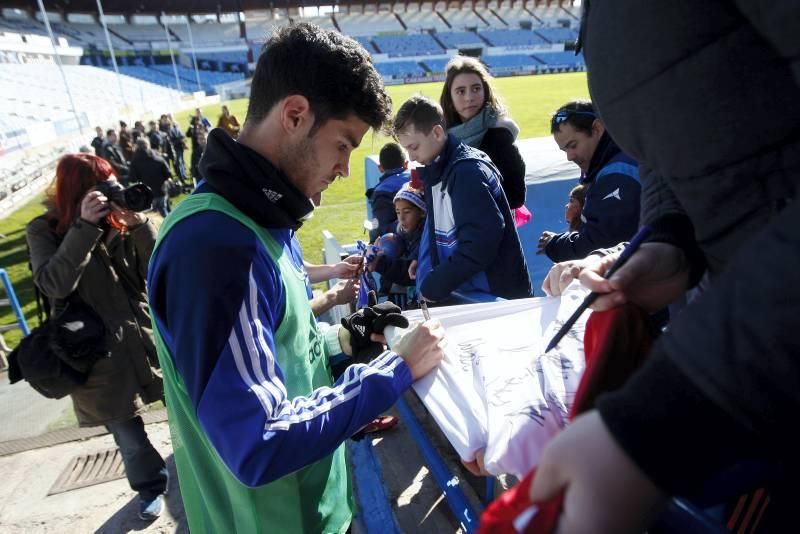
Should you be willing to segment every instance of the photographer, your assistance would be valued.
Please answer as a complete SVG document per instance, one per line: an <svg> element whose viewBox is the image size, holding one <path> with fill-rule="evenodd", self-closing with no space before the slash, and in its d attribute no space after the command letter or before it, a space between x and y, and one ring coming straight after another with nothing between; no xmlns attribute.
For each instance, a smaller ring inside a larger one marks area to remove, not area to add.
<svg viewBox="0 0 800 534"><path fill-rule="evenodd" d="M130 167L129 181L133 183L140 182L148 186L151 190L153 195L152 208L160 213L165 218L169 212L167 197L167 185L170 178L170 170L165 160L150 149L149 141L145 138L139 138L136 143L136 149Z"/></svg>
<svg viewBox="0 0 800 534"><path fill-rule="evenodd" d="M69 154L60 159L48 197L48 212L30 222L26 230L34 283L48 297L55 313L59 313L68 300L78 298L100 316L105 328L109 357L98 360L91 368L87 381L71 394L75 412L80 426L105 425L112 434L121 451L130 487L140 496L139 517L148 520L156 519L163 507L162 495L166 490L168 478L165 462L149 441L141 416L146 404L163 399L163 388L152 331L145 290L147 267L155 241L156 230L146 217L109 201L108 197L96 189L99 184L118 188L114 171L110 164L101 158L87 154Z"/></svg>

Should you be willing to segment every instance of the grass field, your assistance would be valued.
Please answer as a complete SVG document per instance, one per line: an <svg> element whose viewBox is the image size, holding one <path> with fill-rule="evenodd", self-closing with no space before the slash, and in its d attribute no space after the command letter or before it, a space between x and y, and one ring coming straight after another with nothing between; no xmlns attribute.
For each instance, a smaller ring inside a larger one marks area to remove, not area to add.
<svg viewBox="0 0 800 534"><path fill-rule="evenodd" d="M352 153L350 177L338 180L323 194L323 204L298 233L306 259L312 263L321 262L322 230L327 228L344 244L363 237L362 223L365 216L364 181L364 157L376 153L388 139L370 133L366 135L360 147ZM558 107L569 99L588 96L585 73L503 78L496 80L496 90L502 97L512 116L521 128L520 138L539 137L549 135L549 118ZM0 220L0 266L8 271L30 327L34 326L35 307L32 281L27 265L24 229L27 222L42 212L42 196L9 216ZM442 86L441 82L411 85L391 86L389 90L396 110L410 95L419 93L438 100ZM233 114L243 121L246 110L246 99L227 102ZM14 347L22 336L17 329L3 334L8 344ZM0 312L0 324L13 323L15 319L10 309L5 306ZM214 124L219 114L219 105L202 109ZM190 111L176 114L176 119L184 128L188 125ZM190 154L186 152L186 162L190 161ZM87 131L87 142L93 133Z"/></svg>

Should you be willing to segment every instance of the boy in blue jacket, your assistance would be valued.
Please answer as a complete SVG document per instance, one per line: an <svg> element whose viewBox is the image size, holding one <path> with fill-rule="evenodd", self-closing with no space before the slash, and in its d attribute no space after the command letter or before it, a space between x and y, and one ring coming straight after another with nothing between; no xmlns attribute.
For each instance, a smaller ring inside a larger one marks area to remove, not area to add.
<svg viewBox="0 0 800 534"><path fill-rule="evenodd" d="M369 232L370 242L374 242L379 237L394 230L398 220L395 212L394 197L404 184L408 183L410 179L410 174L408 170L408 163L405 151L397 143L391 142L384 145L379 153L379 169L382 173L376 186L366 191L366 195L370 201L373 217L378 221L378 226Z"/></svg>
<svg viewBox="0 0 800 534"><path fill-rule="evenodd" d="M512 214L501 185L502 177L492 162L483 152L462 143L445 129L443 111L436 102L421 96L414 96L403 104L394 120L394 132L400 144L408 152L409 158L426 166L419 171L424 185L428 215L422 237L416 274L418 292L422 298L434 302L446 301L452 291L485 293L508 299L530 297L531 282Z"/></svg>

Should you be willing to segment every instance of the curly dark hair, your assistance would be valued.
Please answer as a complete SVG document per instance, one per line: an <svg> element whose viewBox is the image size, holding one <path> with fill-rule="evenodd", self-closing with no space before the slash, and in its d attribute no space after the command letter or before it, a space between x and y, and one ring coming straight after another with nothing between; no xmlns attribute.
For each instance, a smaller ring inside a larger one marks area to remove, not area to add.
<svg viewBox="0 0 800 534"><path fill-rule="evenodd" d="M315 116L315 122L312 134L329 119L343 119L353 113L375 130L386 131L388 120L391 115L391 99L385 90L382 79L375 69L370 55L358 42L337 32L326 30L307 22L278 29L266 43L259 58L251 86L251 91L246 120L258 122L265 118L278 101L292 94L302 95L308 100Z"/></svg>

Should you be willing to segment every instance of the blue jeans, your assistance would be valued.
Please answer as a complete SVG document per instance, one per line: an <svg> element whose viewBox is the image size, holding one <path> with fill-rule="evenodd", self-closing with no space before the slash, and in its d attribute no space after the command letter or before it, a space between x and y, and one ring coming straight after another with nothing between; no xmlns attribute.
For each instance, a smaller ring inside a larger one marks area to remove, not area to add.
<svg viewBox="0 0 800 534"><path fill-rule="evenodd" d="M166 217L169 212L167 200L167 195L158 197L154 197L152 203L152 208L162 215L162 217Z"/></svg>
<svg viewBox="0 0 800 534"><path fill-rule="evenodd" d="M167 487L168 473L165 462L150 442L145 430L142 418L138 416L132 419L110 423L105 426L113 436L115 441L121 452L127 478L131 488L135 491L144 499L151 499L164 493Z"/></svg>

